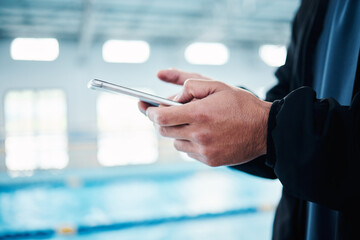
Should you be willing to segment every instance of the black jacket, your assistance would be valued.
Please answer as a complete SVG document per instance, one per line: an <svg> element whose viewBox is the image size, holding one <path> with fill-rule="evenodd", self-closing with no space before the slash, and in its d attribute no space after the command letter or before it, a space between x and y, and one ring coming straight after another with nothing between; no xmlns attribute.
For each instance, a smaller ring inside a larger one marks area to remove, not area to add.
<svg viewBox="0 0 360 240"><path fill-rule="evenodd" d="M278 178L283 186L283 194L276 212L273 231L273 239L305 239L307 213L306 208L307 200L316 203L336 211L336 223L333 229L328 229L333 232L334 239L360 239L357 229L360 224L359 206L360 202L360 97L359 89L360 81L360 65L358 61L352 101L351 106L341 106L333 99L317 99L316 94L312 88L313 76L313 62L316 45L322 30L328 4L328 0L303 0L294 20L291 40L285 65L279 68L276 73L279 83L267 93L266 100L273 102L269 115L268 130L267 155L242 165L232 167L257 176L268 178Z"/></svg>

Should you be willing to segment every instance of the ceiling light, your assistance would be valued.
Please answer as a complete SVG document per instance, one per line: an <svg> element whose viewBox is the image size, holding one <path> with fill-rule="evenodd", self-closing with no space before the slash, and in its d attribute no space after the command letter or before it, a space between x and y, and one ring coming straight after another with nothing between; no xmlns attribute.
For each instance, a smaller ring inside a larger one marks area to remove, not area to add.
<svg viewBox="0 0 360 240"><path fill-rule="evenodd" d="M186 48L185 53L185 57L188 62L192 64L207 65L223 65L227 63L229 58L229 53L228 49L224 44L220 43L211 43L198 42L191 44Z"/></svg>
<svg viewBox="0 0 360 240"><path fill-rule="evenodd" d="M56 38L15 38L11 44L11 55L12 59L16 60L39 61L53 61L58 58L59 52L59 44Z"/></svg>
<svg viewBox="0 0 360 240"><path fill-rule="evenodd" d="M143 63L147 61L150 55L150 47L148 43L144 41L136 41L114 40L109 40L103 44L102 54L104 61L114 63Z"/></svg>

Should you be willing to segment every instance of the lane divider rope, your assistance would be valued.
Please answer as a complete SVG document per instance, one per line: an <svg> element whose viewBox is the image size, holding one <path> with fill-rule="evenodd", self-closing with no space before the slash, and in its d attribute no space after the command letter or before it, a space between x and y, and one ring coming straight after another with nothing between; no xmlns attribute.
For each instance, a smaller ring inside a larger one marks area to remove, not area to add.
<svg viewBox="0 0 360 240"><path fill-rule="evenodd" d="M92 225L66 226L59 227L54 229L43 229L37 230L19 231L0 233L0 240L16 239L41 238L48 238L53 237L56 235L72 235L79 234L77 235L90 234L100 232L110 231L121 230L138 227L144 227L158 225L168 223L188 221L195 220L203 220L216 218L233 216L237 215L252 214L263 212L272 211L276 208L272 205L262 205L258 207L253 207L234 209L229 210L222 212L209 213L205 213L194 215L187 215L166 217L146 220L133 221L113 223L108 224Z"/></svg>

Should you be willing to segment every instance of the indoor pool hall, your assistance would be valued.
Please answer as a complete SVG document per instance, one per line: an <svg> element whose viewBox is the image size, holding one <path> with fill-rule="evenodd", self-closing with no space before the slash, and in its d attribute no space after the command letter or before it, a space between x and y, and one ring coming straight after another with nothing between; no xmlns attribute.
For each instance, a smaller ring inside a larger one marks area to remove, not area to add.
<svg viewBox="0 0 360 240"><path fill-rule="evenodd" d="M274 72L285 63L293 18L300 0L228 0L224 1L196 0L167 1L163 0L103 0L50 0L0 0L0 239L103 240L271 240L275 212L282 193L282 185L278 179L263 178L236 169L238 156L226 150L242 140L247 147L236 152L240 155L245 154L251 143L243 139L248 133L247 127L236 129L227 126L238 114L226 103L207 105L216 94L208 90L216 80L226 84L227 89L239 89L260 99L265 99L266 93L277 81ZM180 101L194 84L203 84L207 97L192 92L185 96L191 100ZM221 116L222 121L206 125L208 117L203 114L213 111ZM122 95L124 90L117 86L139 91L150 97ZM106 82L93 86L88 86L94 78ZM172 122L157 112L173 114ZM225 112L231 113L231 117L226 117Z"/></svg>

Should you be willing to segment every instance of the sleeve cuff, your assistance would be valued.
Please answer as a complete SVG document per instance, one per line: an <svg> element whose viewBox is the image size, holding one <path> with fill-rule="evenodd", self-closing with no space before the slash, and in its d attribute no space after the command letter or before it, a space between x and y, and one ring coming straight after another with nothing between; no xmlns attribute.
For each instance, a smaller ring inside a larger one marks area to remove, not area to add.
<svg viewBox="0 0 360 240"><path fill-rule="evenodd" d="M276 117L282 106L284 101L283 99L279 100L275 100L272 105L269 114L268 120L267 139L267 157L265 163L268 166L274 169L276 162L276 152L272 136L272 132L273 130L276 126Z"/></svg>

